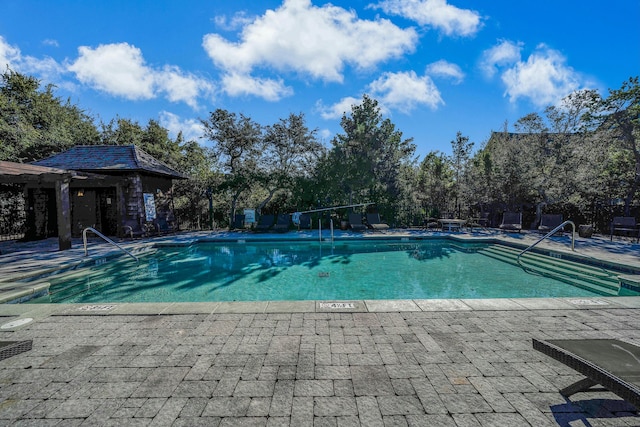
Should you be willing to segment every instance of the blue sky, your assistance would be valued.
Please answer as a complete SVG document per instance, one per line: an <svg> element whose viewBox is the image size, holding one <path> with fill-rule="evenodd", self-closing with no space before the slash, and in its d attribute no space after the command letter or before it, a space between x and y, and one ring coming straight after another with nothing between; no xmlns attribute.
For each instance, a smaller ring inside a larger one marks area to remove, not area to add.
<svg viewBox="0 0 640 427"><path fill-rule="evenodd" d="M224 1L210 0L120 0L102 1L70 0L2 0L0 18L0 65L57 85L56 93L106 123L117 116L145 124L151 119L157 120L175 136L180 129L188 139L201 136L199 120L217 108L245 114L262 125L272 124L292 113L304 113L309 127L318 129L318 135L327 145L340 128L340 117L366 93L379 101L384 113L407 138L413 137L420 157L435 149L449 154L458 130L478 147L492 134L527 114L542 111L576 89L597 89L604 95L640 72L640 0L591 1L557 0L518 1L422 0L321 1L299 0Z"/></svg>

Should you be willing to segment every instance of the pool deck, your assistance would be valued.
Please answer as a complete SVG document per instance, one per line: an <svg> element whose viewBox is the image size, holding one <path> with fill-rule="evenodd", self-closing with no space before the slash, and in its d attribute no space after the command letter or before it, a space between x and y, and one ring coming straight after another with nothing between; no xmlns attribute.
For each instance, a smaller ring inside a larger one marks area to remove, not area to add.
<svg viewBox="0 0 640 427"><path fill-rule="evenodd" d="M0 341L33 341L33 348L0 361L0 425L13 425L290 426L625 426L640 425L638 411L610 392L579 393L566 400L557 391L581 378L576 372L532 349L531 339L616 338L640 344L640 297L531 299L340 301L54 305L0 304ZM0 296L16 292L15 280L86 262L82 243L75 241L71 251L57 251L57 238L34 243L0 243ZM576 238L577 254L636 267L640 266L640 246L629 241ZM154 242L188 242L202 237L220 239L314 239L314 233L260 234L219 232L179 234L150 241L140 240L122 242L129 251L143 250ZM485 230L474 233L454 233L458 239L502 239L512 243L533 244L538 234L504 234ZM441 234L416 230L404 230L381 233L336 233L336 238L423 237ZM113 248L93 240L89 247L91 262L113 255ZM543 242L540 247L570 253L567 235Z"/></svg>

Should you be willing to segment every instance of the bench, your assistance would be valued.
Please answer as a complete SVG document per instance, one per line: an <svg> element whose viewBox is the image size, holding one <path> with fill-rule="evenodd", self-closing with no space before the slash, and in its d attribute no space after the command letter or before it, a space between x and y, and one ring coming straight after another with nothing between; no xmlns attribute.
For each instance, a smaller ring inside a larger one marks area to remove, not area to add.
<svg viewBox="0 0 640 427"><path fill-rule="evenodd" d="M618 232L628 233L636 237L637 244L640 240L640 231L638 229L636 221L634 217L614 217L611 224L610 236L610 240L613 241L613 235Z"/></svg>

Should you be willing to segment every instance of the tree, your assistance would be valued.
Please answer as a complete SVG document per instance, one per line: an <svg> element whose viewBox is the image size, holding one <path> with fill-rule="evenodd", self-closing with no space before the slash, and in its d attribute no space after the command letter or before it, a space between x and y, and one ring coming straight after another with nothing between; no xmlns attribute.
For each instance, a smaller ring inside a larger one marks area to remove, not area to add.
<svg viewBox="0 0 640 427"><path fill-rule="evenodd" d="M305 124L304 115L300 114L290 114L287 119L282 119L277 123L266 128L264 135L264 143L265 149L261 160L262 172L259 181L267 190L267 195L258 206L259 212L273 197L278 190L291 190L296 184L296 180L303 178L308 178L324 148L316 139L316 130L309 130Z"/></svg>
<svg viewBox="0 0 640 427"><path fill-rule="evenodd" d="M624 212L625 216L630 216L630 208L640 187L640 86L639 79L636 75L623 83L620 89L614 90L609 89L609 96L598 103L587 116L586 120L597 125L597 132L601 138L611 142L613 150L609 153L611 160L617 164L615 173L618 177L618 186L623 191L624 203Z"/></svg>
<svg viewBox="0 0 640 427"><path fill-rule="evenodd" d="M20 162L28 162L41 159L66 150L76 144L95 144L100 139L92 118L78 107L55 96L53 85L47 85L43 90L36 78L8 70L0 76L0 160Z"/></svg>
<svg viewBox="0 0 640 427"><path fill-rule="evenodd" d="M176 140L180 144L181 152L178 169L190 178L174 182L175 194L174 199L176 215L191 228L201 229L206 223L205 219L208 215L208 201L206 197L206 190L217 186L221 179L221 174L215 171L216 161L213 151L209 148L202 146L195 141L180 143L183 135L179 134ZM212 195L218 199L217 195Z"/></svg>
<svg viewBox="0 0 640 427"><path fill-rule="evenodd" d="M419 165L418 180L418 187L422 204L425 210L425 215L429 217L440 217L443 212L448 209L448 204L454 182L454 172L449 159L446 155L437 151L431 151L425 157Z"/></svg>
<svg viewBox="0 0 640 427"><path fill-rule="evenodd" d="M454 209L456 212L456 217L460 217L460 210L459 199L462 183L471 154L474 143L473 142L469 143L469 138L462 136L462 133L458 130L455 141L451 141L452 149L451 163L454 173L454 189L455 200Z"/></svg>
<svg viewBox="0 0 640 427"><path fill-rule="evenodd" d="M397 211L402 195L402 166L412 162L415 149L412 139L403 139L402 134L389 119L383 119L377 101L364 94L361 104L353 105L351 115L343 115L341 125L345 133L336 135L332 142L333 148L325 160L330 164L324 166L325 170L333 175L328 181L339 184L334 194L341 196L343 201L353 202L365 200L376 203L382 211L392 215Z"/></svg>
<svg viewBox="0 0 640 427"><path fill-rule="evenodd" d="M222 109L218 109L212 112L207 120L200 120L204 127L204 136L213 143L213 152L218 160L222 172L224 176L217 188L220 192L230 192L230 224L232 224L235 216L238 198L253 185L258 178L257 172L262 148L262 127L241 113L239 117L235 114Z"/></svg>

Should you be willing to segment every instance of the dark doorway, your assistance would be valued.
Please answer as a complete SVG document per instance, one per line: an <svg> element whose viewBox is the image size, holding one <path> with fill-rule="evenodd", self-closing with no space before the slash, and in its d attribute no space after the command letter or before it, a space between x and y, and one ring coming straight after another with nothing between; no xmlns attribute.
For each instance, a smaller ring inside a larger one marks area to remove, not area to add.
<svg viewBox="0 0 640 427"><path fill-rule="evenodd" d="M108 188L96 189L97 194L99 210L97 217L98 221L97 220L98 229L104 234L110 236L116 236L118 227L116 196L116 187L112 187Z"/></svg>
<svg viewBox="0 0 640 427"><path fill-rule="evenodd" d="M72 235L77 237L82 235L83 229L87 227L96 227L97 223L96 206L96 191L89 189L73 189L71 199L72 207Z"/></svg>

